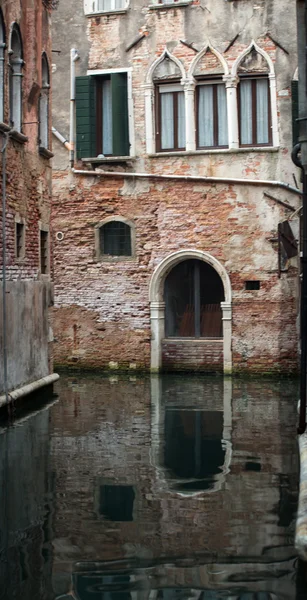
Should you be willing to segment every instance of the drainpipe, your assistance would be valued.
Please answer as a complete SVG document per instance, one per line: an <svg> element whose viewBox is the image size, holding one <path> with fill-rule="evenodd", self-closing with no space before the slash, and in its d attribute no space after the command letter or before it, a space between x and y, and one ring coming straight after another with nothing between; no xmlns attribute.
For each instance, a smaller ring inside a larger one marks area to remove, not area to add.
<svg viewBox="0 0 307 600"><path fill-rule="evenodd" d="M52 127L52 133L64 146L67 150L71 150L72 149L70 144L68 140L53 126Z"/></svg>
<svg viewBox="0 0 307 600"><path fill-rule="evenodd" d="M70 142L69 140L70 148L70 163L72 169L74 165L74 142L75 134L74 130L75 120L75 63L80 57L77 50L73 47L70 52L70 72L71 76L70 97Z"/></svg>
<svg viewBox="0 0 307 600"><path fill-rule="evenodd" d="M7 322L6 299L6 152L8 141L8 135L4 135L3 146L1 150L2 156L2 262L3 260L2 271L3 289L2 308L3 352L3 364L4 386L4 393L6 404L9 404L8 383L7 354Z"/></svg>

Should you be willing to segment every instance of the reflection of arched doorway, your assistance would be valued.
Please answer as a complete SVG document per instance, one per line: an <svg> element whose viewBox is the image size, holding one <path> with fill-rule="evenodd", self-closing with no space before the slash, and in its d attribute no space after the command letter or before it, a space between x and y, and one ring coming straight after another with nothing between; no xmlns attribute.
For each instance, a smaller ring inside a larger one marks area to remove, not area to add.
<svg viewBox="0 0 307 600"><path fill-rule="evenodd" d="M212 266L200 260L191 259L181 262L172 269L165 279L164 295L165 305L165 338L174 337L207 338L222 338L222 316L221 303L224 299L224 290L221 278Z"/></svg>
<svg viewBox="0 0 307 600"><path fill-rule="evenodd" d="M206 370L206 360L209 348L212 357L217 348L218 366L226 373L230 373L232 369L232 357L231 346L232 324L231 302L232 298L230 279L224 266L208 253L193 249L178 251L168 256L156 267L151 280L149 293L151 317L151 369L154 373L162 368L162 348L168 340L180 347L181 357L188 358L188 369L193 371L193 353L197 360L201 357L204 367L198 370ZM180 280L186 268L186 277L190 277L190 285L186 286L189 291L183 291L184 287ZM179 305L177 295L181 288L181 297ZM195 292L198 283L199 281L199 292ZM219 325L222 320L222 334ZM210 311L216 313L211 316ZM202 305L205 307L202 314Z"/></svg>

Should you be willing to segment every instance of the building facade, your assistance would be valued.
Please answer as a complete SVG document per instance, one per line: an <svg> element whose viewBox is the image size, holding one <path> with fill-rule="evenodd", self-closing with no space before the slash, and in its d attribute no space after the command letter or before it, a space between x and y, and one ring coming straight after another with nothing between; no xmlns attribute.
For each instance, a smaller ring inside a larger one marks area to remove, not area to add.
<svg viewBox="0 0 307 600"><path fill-rule="evenodd" d="M56 363L90 368L196 370L234 372L292 372L297 370L298 340L297 325L298 303L297 262L298 242L298 212L302 201L290 155L295 135L292 126L297 67L295 5L285 2L254 0L165 2L155 3L136 0L112 2L80 1L59 6L54 16L54 47L61 52L54 58L54 127L56 155L54 165L55 355ZM69 93L70 48L72 71L78 73ZM69 122L69 97L74 118Z"/></svg>
<svg viewBox="0 0 307 600"><path fill-rule="evenodd" d="M2 206L0 213L0 260L1 264L0 289L0 403L7 401L12 391L22 387L22 393L52 382L56 376L52 375L52 341L48 315L53 293L50 276L50 216L52 187L51 158L50 78L51 54L50 2L46 0L11 2L4 0L0 4L0 131Z"/></svg>

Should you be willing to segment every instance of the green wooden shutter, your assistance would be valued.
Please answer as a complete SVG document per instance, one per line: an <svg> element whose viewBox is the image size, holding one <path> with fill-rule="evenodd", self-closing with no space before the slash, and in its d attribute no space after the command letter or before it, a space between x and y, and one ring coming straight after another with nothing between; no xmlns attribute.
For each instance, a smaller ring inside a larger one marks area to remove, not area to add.
<svg viewBox="0 0 307 600"><path fill-rule="evenodd" d="M93 157L97 155L96 146L96 82L94 77L88 76L80 76L76 78L76 151L78 159L82 158Z"/></svg>
<svg viewBox="0 0 307 600"><path fill-rule="evenodd" d="M129 156L129 141L128 118L128 106L127 83L127 73L116 73L111 75L112 97L112 120L113 142L113 156Z"/></svg>
<svg viewBox="0 0 307 600"><path fill-rule="evenodd" d="M298 143L299 133L299 125L297 121L299 117L299 110L298 87L298 81L292 81L291 87L292 93L292 128L293 146L294 146Z"/></svg>

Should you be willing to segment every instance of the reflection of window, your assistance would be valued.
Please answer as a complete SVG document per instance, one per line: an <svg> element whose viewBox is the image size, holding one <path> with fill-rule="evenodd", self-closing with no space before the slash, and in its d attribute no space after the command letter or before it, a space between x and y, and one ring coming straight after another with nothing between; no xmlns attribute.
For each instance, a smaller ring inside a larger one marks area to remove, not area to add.
<svg viewBox="0 0 307 600"><path fill-rule="evenodd" d="M267 77L259 78L241 78L239 88L239 113L240 135L240 146L270 145L272 143L271 136L269 85L269 81Z"/></svg>
<svg viewBox="0 0 307 600"><path fill-rule="evenodd" d="M10 74L10 124L16 131L21 132L22 126L22 70L23 64L22 43L19 29L17 24L14 24L12 29L11 38L11 49L9 58Z"/></svg>
<svg viewBox="0 0 307 600"><path fill-rule="evenodd" d="M100 255L109 256L132 256L131 231L131 227L127 224L121 221L111 221L101 226L99 230L99 245Z"/></svg>
<svg viewBox="0 0 307 600"><path fill-rule="evenodd" d="M181 84L164 84L156 86L157 100L157 129L156 133L157 141L157 150L163 151L170 150L185 150L185 99L183 90Z"/></svg>
<svg viewBox="0 0 307 600"><path fill-rule="evenodd" d="M223 424L223 411L206 411L173 410L166 410L165 419L165 445L164 464L171 472L173 478L181 480L178 484L178 489L189 491L211 489L214 485L214 479L222 470L225 458L225 451L222 446Z"/></svg>
<svg viewBox="0 0 307 600"><path fill-rule="evenodd" d="M43 54L42 59L42 86L40 98L39 103L39 145L47 149L49 146L49 90L50 86L49 75L49 70L47 58L45 54Z"/></svg>
<svg viewBox="0 0 307 600"><path fill-rule="evenodd" d="M224 84L220 83L210 83L197 86L197 148L214 147L227 147L228 143L228 129L227 116L226 89Z"/></svg>
<svg viewBox="0 0 307 600"><path fill-rule="evenodd" d="M130 151L129 136L127 72L122 72L102 75L76 77L76 116L77 150L78 158L88 158L100 155L107 156L128 156Z"/></svg>
<svg viewBox="0 0 307 600"><path fill-rule="evenodd" d="M202 337L217 338L222 337L222 320L221 303L224 299L224 291L222 281L214 268L202 261L196 260L187 260L174 267L167 277L165 283L165 317L166 337Z"/></svg>
<svg viewBox="0 0 307 600"><path fill-rule="evenodd" d="M111 521L123 521L128 522L133 520L133 510L135 495L134 490L132 486L118 485L101 485L99 489L98 510L98 514Z"/></svg>

